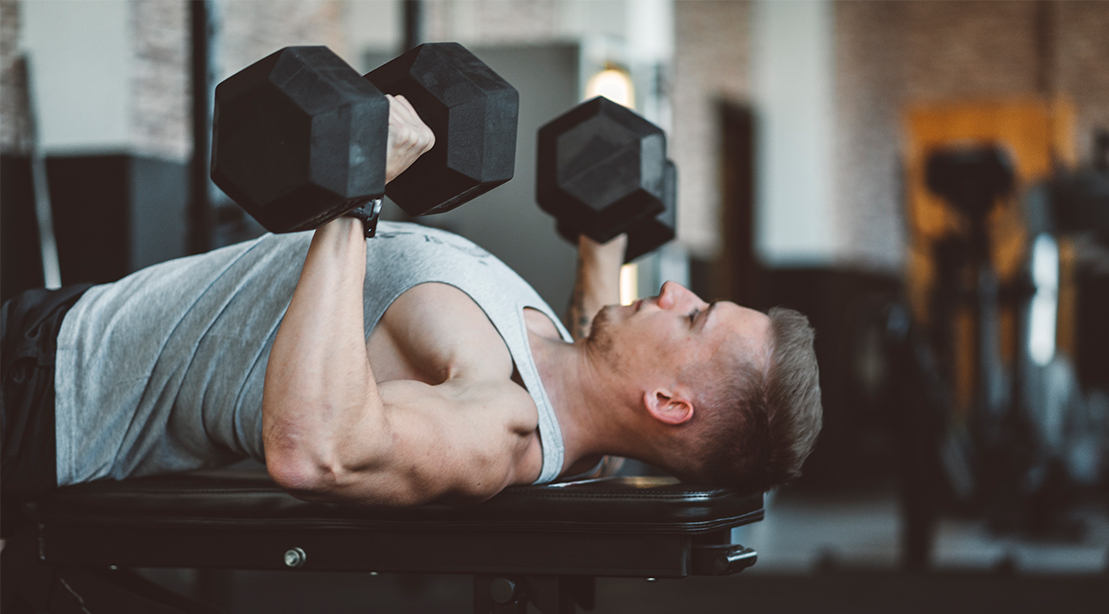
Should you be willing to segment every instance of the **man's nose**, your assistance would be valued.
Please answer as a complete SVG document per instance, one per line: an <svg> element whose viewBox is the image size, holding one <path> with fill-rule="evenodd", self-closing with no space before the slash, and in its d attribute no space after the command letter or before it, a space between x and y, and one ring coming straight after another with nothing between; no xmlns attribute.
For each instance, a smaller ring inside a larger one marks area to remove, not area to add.
<svg viewBox="0 0 1109 614"><path fill-rule="evenodd" d="M693 308L703 303L694 293L675 282L668 281L663 284L658 301L660 307L664 309L679 308Z"/></svg>

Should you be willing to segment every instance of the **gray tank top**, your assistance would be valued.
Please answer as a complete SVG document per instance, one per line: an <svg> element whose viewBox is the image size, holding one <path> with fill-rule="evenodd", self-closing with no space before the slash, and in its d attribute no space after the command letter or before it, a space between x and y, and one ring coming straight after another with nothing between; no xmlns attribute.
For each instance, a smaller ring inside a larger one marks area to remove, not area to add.
<svg viewBox="0 0 1109 614"><path fill-rule="evenodd" d="M299 277L312 233L275 235L146 268L116 282L90 288L65 316L59 334L56 364L56 420L58 485L215 467L250 457L263 462L261 394L269 353ZM523 309L530 306L551 318L565 341L572 340L551 309L523 279L487 251L456 235L416 225L382 222L376 238L368 241L364 301L364 327L367 337L393 300L420 283L441 282L457 287L479 304L503 338L525 385L538 409L543 459L539 484L554 480L561 470L564 454L561 431L531 355Z"/></svg>

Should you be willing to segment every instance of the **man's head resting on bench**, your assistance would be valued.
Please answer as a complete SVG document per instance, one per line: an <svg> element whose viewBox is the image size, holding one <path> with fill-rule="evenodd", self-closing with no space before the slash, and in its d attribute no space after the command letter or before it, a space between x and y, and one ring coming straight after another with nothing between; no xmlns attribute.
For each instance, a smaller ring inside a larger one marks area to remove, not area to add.
<svg viewBox="0 0 1109 614"><path fill-rule="evenodd" d="M625 379L631 390L644 390L641 402L636 402L647 419L639 422L640 457L669 471L686 482L726 486L747 492L768 490L799 477L802 464L811 451L821 428L822 416L818 367L813 346L814 332L804 315L786 308L773 308L766 314L721 300L710 304L676 283L666 282L658 296L625 306L607 306L595 316L588 340L595 354L617 379ZM651 385L663 381L676 381L674 386ZM680 322L673 317L674 312L687 314Z"/></svg>

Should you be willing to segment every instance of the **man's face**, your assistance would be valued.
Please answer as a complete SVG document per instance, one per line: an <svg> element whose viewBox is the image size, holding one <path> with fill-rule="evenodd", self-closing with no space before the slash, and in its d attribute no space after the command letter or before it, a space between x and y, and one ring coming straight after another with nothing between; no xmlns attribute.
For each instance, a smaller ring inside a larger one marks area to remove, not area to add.
<svg viewBox="0 0 1109 614"><path fill-rule="evenodd" d="M631 305L605 307L594 320L589 340L608 358L617 371L637 377L648 376L676 377L684 368L713 364L716 354L740 352L761 365L769 339L769 319L765 314L725 301L718 301L710 305L689 290L674 282L665 282L658 297L644 298Z"/></svg>

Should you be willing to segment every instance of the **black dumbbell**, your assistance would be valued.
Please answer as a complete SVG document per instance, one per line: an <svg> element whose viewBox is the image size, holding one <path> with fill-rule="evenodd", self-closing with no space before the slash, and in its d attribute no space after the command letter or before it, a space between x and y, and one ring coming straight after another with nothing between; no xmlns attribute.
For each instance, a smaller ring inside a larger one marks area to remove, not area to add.
<svg viewBox="0 0 1109 614"><path fill-rule="evenodd" d="M545 125L539 131L537 165L537 199L541 208L555 216L557 231L567 240L576 243L581 233L599 242L605 242L621 233L628 233L627 261L631 261L673 239L675 234L677 177L676 168L666 157L665 135L661 129L629 109L599 96L585 102Z"/></svg>
<svg viewBox="0 0 1109 614"><path fill-rule="evenodd" d="M664 210L655 216L640 219L627 229L628 241L625 253L625 262L630 262L645 254L655 250L676 237L677 190L678 184L677 169L675 163L667 159L664 183Z"/></svg>
<svg viewBox="0 0 1109 614"><path fill-rule="evenodd" d="M513 176L518 105L518 92L460 45L452 43L423 44L363 77L325 46L287 47L240 71L217 86L211 171L213 181L271 232L290 232L314 228L387 194L411 216L445 212L509 180ZM384 93L404 95L436 135L436 145L385 188L384 181L389 105ZM376 221L376 211L364 217L370 234Z"/></svg>
<svg viewBox="0 0 1109 614"><path fill-rule="evenodd" d="M677 166L671 161L667 159L664 189L664 210L655 216L642 218L630 225L625 231L629 237L625 250L625 263L631 262L673 240L676 235L677 183ZM563 218L556 221L556 228L560 235L569 242L576 244L581 233L569 218Z"/></svg>

